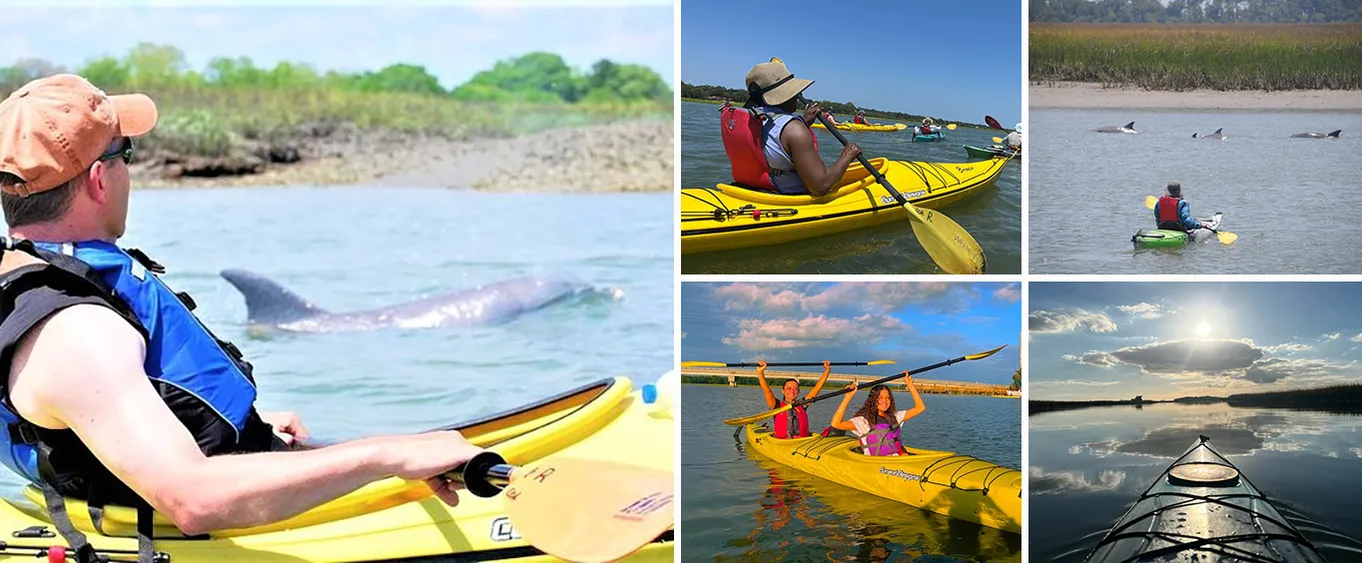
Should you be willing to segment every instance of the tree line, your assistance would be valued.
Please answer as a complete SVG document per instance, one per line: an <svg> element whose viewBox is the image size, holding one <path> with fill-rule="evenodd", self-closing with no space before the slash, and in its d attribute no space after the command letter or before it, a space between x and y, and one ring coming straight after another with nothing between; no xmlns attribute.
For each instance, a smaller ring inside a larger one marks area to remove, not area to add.
<svg viewBox="0 0 1362 563"><path fill-rule="evenodd" d="M674 93L661 76L644 65L618 63L603 58L585 72L572 68L556 53L534 52L496 63L495 67L478 73L467 82L447 90L424 66L400 63L377 70L349 73L332 70L320 71L310 65L283 61L270 68L258 66L248 57L220 57L211 60L202 71L190 68L182 51L174 46L141 43L123 57L104 56L92 60L77 68L67 69L42 59L22 59L7 67L0 67L0 92L9 92L36 78L67 71L81 75L108 91L213 88L239 88L285 90L312 90L323 89L366 92L395 92L442 96L464 101L515 101L547 103L670 101Z"/></svg>
<svg viewBox="0 0 1362 563"><path fill-rule="evenodd" d="M949 121L938 117L912 114L861 107L851 102L837 102L826 100L811 100L836 115L853 115L863 110L871 117L914 123L921 122L924 117L932 117L936 123L945 123ZM748 99L748 91L709 85L694 85L682 82L682 98L709 100L726 100L738 105L744 105ZM986 128L986 125L960 121L952 121L960 126Z"/></svg>
<svg viewBox="0 0 1362 563"><path fill-rule="evenodd" d="M1112 23L1313 23L1362 22L1362 3L1355 0L1169 0L1166 4L1156 0L1031 0L1029 19L1033 22Z"/></svg>

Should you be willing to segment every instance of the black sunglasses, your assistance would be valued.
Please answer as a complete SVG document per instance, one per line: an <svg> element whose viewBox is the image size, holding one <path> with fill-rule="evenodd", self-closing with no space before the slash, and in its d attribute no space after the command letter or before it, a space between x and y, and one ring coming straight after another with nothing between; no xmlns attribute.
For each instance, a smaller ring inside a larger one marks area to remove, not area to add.
<svg viewBox="0 0 1362 563"><path fill-rule="evenodd" d="M124 137L122 142L119 147L110 152L101 155L98 159L100 161L106 161L121 157L126 164L131 164L135 151L132 140L128 137Z"/></svg>

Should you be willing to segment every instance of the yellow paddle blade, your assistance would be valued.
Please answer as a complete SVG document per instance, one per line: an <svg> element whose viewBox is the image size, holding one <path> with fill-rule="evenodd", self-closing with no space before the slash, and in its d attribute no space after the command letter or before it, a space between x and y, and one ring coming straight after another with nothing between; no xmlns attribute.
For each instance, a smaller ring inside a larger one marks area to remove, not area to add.
<svg viewBox="0 0 1362 563"><path fill-rule="evenodd" d="M726 367L725 363L718 362L698 361L685 361L681 362L681 367Z"/></svg>
<svg viewBox="0 0 1362 563"><path fill-rule="evenodd" d="M1222 231L1218 231L1216 234L1220 242L1224 244L1232 244L1238 237L1236 234Z"/></svg>
<svg viewBox="0 0 1362 563"><path fill-rule="evenodd" d="M879 365L896 364L896 362L891 360L875 360L867 363L867 365Z"/></svg>
<svg viewBox="0 0 1362 563"><path fill-rule="evenodd" d="M999 137L992 137L993 142L1001 144L1003 141L1003 139Z"/></svg>
<svg viewBox="0 0 1362 563"><path fill-rule="evenodd" d="M570 561L587 562L615 561L638 551L674 525L674 474L626 464L571 458L543 459L518 469L512 474L503 495L507 515L516 529L526 541L547 554Z"/></svg>
<svg viewBox="0 0 1362 563"><path fill-rule="evenodd" d="M1006 344L987 351L972 355L965 356L965 360L976 360L980 359L985 358L994 354L1007 346Z"/></svg>
<svg viewBox="0 0 1362 563"><path fill-rule="evenodd" d="M1155 209L1157 202L1157 198L1153 196L1147 196L1145 200L1145 206L1149 209Z"/></svg>
<svg viewBox="0 0 1362 563"><path fill-rule="evenodd" d="M740 418L731 419L723 421L724 425L743 426L769 418L786 411L790 409L792 405L783 405L776 409L763 413Z"/></svg>
<svg viewBox="0 0 1362 563"><path fill-rule="evenodd" d="M957 126L958 125L953 123L946 126L947 129L952 131L956 130Z"/></svg>
<svg viewBox="0 0 1362 563"><path fill-rule="evenodd" d="M914 233L919 242L939 267L948 274L982 274L985 267L985 256L980 246L968 232L947 216L935 210L923 209L913 205L909 202L903 206L908 211Z"/></svg>

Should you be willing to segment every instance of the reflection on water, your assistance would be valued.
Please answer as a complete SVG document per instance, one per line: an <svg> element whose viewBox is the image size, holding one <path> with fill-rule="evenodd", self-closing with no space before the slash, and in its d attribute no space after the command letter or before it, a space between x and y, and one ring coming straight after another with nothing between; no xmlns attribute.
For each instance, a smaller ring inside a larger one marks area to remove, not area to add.
<svg viewBox="0 0 1362 563"><path fill-rule="evenodd" d="M1156 404L1140 410L1125 408L1095 408L1031 416L1029 448L1029 521L1047 524L1028 527L1031 555L1034 561L1079 562L1161 472L1202 435L1209 436L1217 450L1231 460L1330 561L1362 561L1362 512L1355 508L1360 496L1355 481L1362 472L1362 417L1317 412L1235 408L1224 405L1190 405Z"/></svg>
<svg viewBox="0 0 1362 563"><path fill-rule="evenodd" d="M747 449L734 438L733 428L719 422L736 414L766 410L759 388L684 385L683 390L682 449L682 552L684 561L862 561L885 562L912 561L1021 561L1021 536L946 517L892 501L801 472ZM911 422L912 446L958 451L1016 468L1020 463L1020 401L979 397L929 395L925 399L932 407ZM820 404L810 409L810 419L826 420L833 410Z"/></svg>

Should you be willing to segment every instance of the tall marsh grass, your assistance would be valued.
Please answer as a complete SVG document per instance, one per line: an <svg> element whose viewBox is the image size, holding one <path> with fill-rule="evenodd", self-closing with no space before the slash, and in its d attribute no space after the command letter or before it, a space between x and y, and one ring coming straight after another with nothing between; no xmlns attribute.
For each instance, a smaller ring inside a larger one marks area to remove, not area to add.
<svg viewBox="0 0 1362 563"><path fill-rule="evenodd" d="M1132 84L1149 89L1182 91L1196 89L1241 90L1362 89L1362 24L1081 24L1031 23L1029 27L1030 80L1034 82L1071 81L1119 85Z"/></svg>

